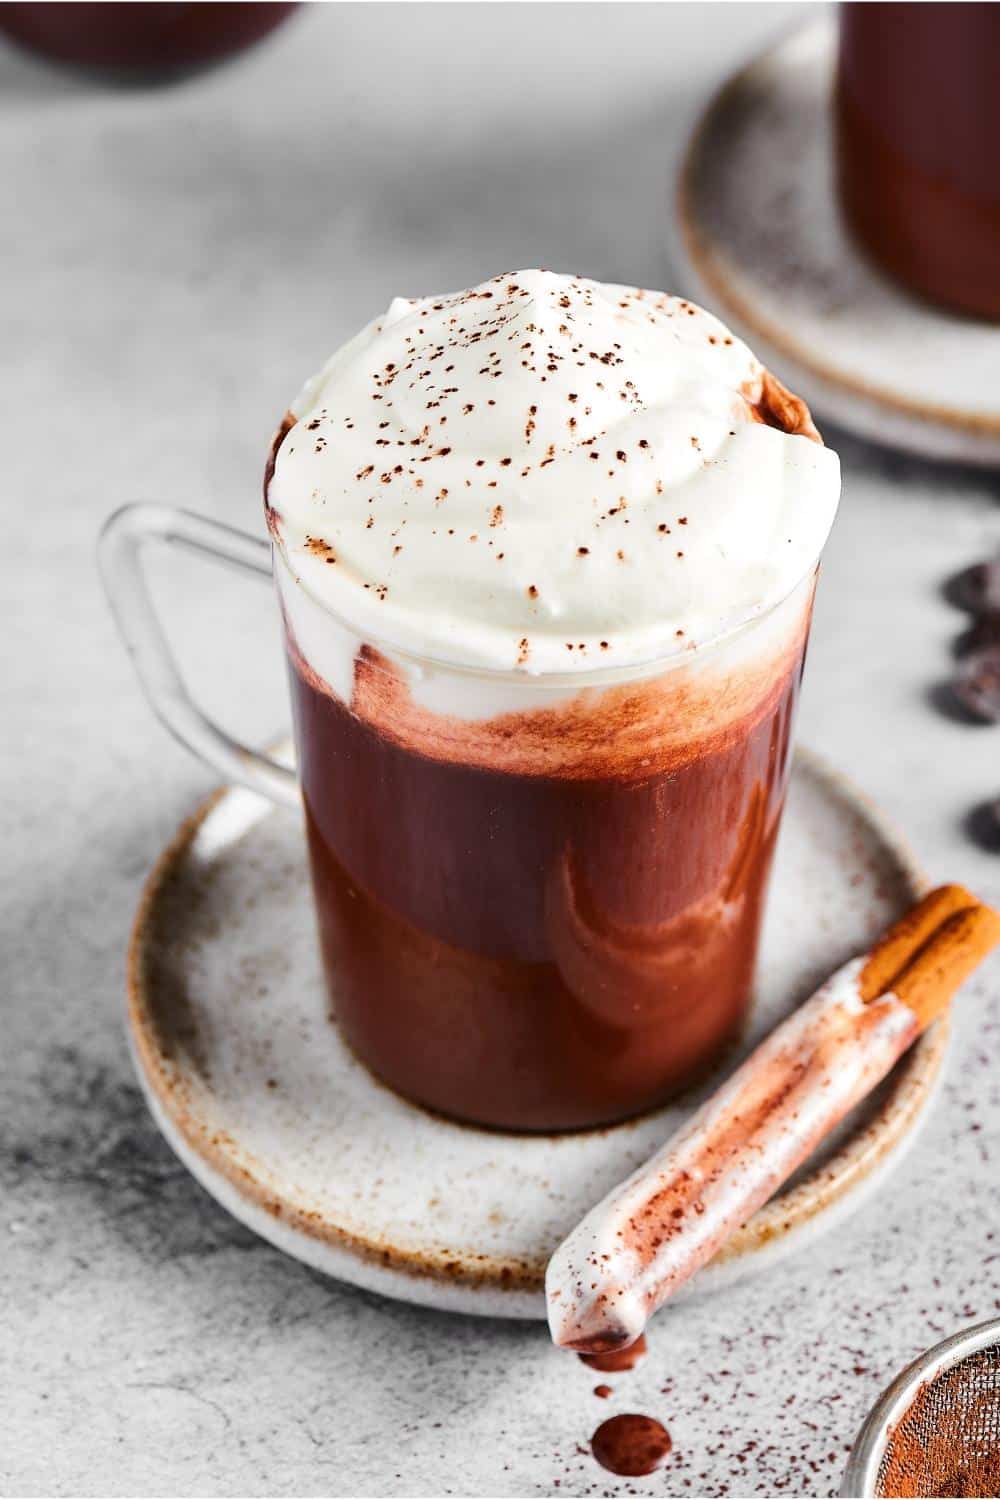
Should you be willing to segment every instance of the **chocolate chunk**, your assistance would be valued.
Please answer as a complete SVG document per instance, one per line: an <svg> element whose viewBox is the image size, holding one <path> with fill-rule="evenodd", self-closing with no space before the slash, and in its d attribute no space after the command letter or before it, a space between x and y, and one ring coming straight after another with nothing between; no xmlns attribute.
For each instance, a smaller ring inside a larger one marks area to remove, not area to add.
<svg viewBox="0 0 1000 1500"><path fill-rule="evenodd" d="M945 598L956 607L973 614L1000 612L1000 555L990 560L971 565L949 579L944 586Z"/></svg>
<svg viewBox="0 0 1000 1500"><path fill-rule="evenodd" d="M955 654L961 657L988 647L1000 646L1000 610L978 614L969 629L963 632L955 642Z"/></svg>
<svg viewBox="0 0 1000 1500"><path fill-rule="evenodd" d="M970 810L965 819L966 832L975 843L988 852L993 853L1000 853L1000 798L978 804Z"/></svg>
<svg viewBox="0 0 1000 1500"><path fill-rule="evenodd" d="M988 646L969 655L962 663L952 685L955 694L961 704L978 718L988 722L1000 722L1000 646Z"/></svg>

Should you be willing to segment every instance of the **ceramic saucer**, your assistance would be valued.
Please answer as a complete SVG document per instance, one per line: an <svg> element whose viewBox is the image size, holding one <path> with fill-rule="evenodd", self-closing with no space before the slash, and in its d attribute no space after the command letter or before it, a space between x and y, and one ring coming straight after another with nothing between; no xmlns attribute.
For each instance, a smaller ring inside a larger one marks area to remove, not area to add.
<svg viewBox="0 0 1000 1500"><path fill-rule="evenodd" d="M129 1023L138 1074L160 1129L196 1179L235 1216L286 1252L333 1276L398 1298L471 1313L542 1317L542 1279L547 1256L582 1213L677 1127L705 1089L624 1126L563 1136L519 1136L460 1126L410 1105L381 1085L349 1054L326 1016L303 839L298 819L243 789L224 788L182 826L148 880L135 923L129 958ZM923 879L897 837L858 793L811 754L798 753L777 857L758 974L757 996L744 1050L921 892ZM946 1046L946 1027L939 1022L795 1180L745 1227L694 1283L706 1293L798 1247L857 1204L897 1159L928 1103Z"/></svg>
<svg viewBox="0 0 1000 1500"><path fill-rule="evenodd" d="M842 225L834 193L831 98L836 46L835 23L826 17L797 32L753 60L731 78L701 114L682 156L670 217L671 256L681 289L713 309L820 414L864 436L930 457L983 464L1000 464L1000 396L996 376L1000 363L1000 326L954 315L917 300L878 271L854 245Z"/></svg>

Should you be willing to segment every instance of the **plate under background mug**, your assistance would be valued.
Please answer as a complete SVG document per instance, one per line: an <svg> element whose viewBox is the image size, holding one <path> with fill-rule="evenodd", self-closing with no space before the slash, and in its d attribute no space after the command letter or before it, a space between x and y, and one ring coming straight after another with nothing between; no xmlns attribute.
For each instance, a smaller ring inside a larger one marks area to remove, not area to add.
<svg viewBox="0 0 1000 1500"><path fill-rule="evenodd" d="M1000 466L1000 324L972 319L921 301L869 261L844 228L835 192L832 98L836 51L836 20L826 16L796 30L734 73L697 115L680 161L668 217L669 255L680 290L715 311L817 414L867 438L931 458Z"/></svg>

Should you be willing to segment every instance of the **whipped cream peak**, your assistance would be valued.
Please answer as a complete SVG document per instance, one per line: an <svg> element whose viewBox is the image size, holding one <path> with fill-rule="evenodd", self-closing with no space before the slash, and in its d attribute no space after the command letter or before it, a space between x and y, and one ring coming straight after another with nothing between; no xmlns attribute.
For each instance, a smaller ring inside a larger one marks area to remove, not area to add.
<svg viewBox="0 0 1000 1500"><path fill-rule="evenodd" d="M297 581L365 638L456 665L543 673L591 670L668 658L725 634L786 597L817 561L839 497L839 462L820 442L806 411L716 318L684 299L537 270L506 274L464 292L432 298L399 299L336 353L296 398L266 486L271 524Z"/></svg>

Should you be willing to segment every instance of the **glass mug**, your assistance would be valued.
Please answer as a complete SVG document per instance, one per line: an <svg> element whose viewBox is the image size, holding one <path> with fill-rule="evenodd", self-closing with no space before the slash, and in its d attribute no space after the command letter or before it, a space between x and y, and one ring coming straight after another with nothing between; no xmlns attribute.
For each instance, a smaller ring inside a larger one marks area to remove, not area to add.
<svg viewBox="0 0 1000 1500"><path fill-rule="evenodd" d="M320 940L333 1018L350 1048L379 1078L413 1101L465 1122L508 1129L553 1131L604 1125L653 1107L706 1072L739 1034L747 1013L768 876L784 800L794 715L810 623L816 569L771 610L707 647L643 667L544 675L461 668L363 638L301 585L279 540L269 543L181 510L139 504L115 513L101 537L102 570L116 618L152 706L175 735L222 774L304 814ZM141 565L141 548L153 541L184 547L257 574L274 576L281 604L291 685L298 774L222 732L189 698L151 604Z"/></svg>

